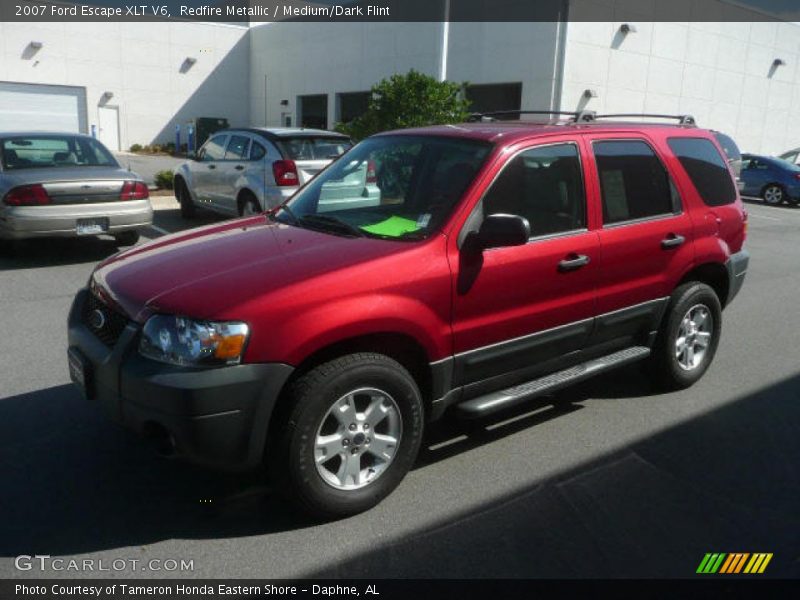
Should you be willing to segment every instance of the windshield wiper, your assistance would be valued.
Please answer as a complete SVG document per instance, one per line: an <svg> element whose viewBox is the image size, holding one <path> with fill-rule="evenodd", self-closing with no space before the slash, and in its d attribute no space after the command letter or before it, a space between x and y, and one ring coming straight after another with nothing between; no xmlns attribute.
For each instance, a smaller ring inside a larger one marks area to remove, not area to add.
<svg viewBox="0 0 800 600"><path fill-rule="evenodd" d="M365 234L361 229L341 219L330 215L312 214L307 214L300 217L298 221L299 224L308 224L330 230L331 226L340 230L344 230L350 234L357 237L363 237Z"/></svg>

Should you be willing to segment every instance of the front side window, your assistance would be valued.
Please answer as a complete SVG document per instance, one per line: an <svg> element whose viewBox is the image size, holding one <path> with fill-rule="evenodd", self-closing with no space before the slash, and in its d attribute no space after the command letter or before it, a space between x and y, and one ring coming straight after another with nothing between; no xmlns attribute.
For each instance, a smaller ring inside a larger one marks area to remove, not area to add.
<svg viewBox="0 0 800 600"><path fill-rule="evenodd" d="M484 163L492 148L488 143L444 137L396 135L386 135L367 139L356 146L310 182L287 203L288 208L278 212L274 218L281 222L343 235L374 237L388 239L423 239L437 229L450 214Z"/></svg>
<svg viewBox="0 0 800 600"><path fill-rule="evenodd" d="M624 141L599 141L594 143L594 151L601 187L604 223L610 224L670 214L675 211L677 201L674 187L665 168L651 147L643 141L635 140Z"/></svg>
<svg viewBox="0 0 800 600"><path fill-rule="evenodd" d="M483 211L485 215L496 214L509 214L521 216L528 220L533 237L577 230L585 227L585 195L578 150L574 144L567 143L531 149L523 152L510 160L493 183L483 200Z"/></svg>
<svg viewBox="0 0 800 600"><path fill-rule="evenodd" d="M669 146L687 173L704 203L709 206L718 206L733 203L736 199L736 191L727 164L711 141L706 139L698 138L671 138L667 140Z"/></svg>
<svg viewBox="0 0 800 600"><path fill-rule="evenodd" d="M225 143L228 136L224 135L225 136L215 136L208 140L201 150L201 160L206 161L217 161L223 159L225 152Z"/></svg>
<svg viewBox="0 0 800 600"><path fill-rule="evenodd" d="M98 166L117 167L118 163L107 149L94 139L86 137L34 135L35 136L16 136L4 139L0 142L2 147L1 159L4 169L9 170L62 167L85 167Z"/></svg>

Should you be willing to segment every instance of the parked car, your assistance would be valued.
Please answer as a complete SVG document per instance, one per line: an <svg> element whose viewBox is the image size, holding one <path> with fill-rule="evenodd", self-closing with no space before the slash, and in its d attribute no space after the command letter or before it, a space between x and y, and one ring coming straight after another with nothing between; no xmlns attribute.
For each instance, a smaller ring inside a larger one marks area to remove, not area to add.
<svg viewBox="0 0 800 600"><path fill-rule="evenodd" d="M313 129L293 128L270 129L262 128L228 129L216 133L202 146L195 157L179 166L175 172L175 192L184 218L191 218L198 206L224 214L245 216L278 206L331 162L350 148L353 144L348 137L334 132ZM355 206L375 204L380 194L375 184L375 173L363 165L339 181L331 182L322 201L338 207L342 198Z"/></svg>
<svg viewBox="0 0 800 600"><path fill-rule="evenodd" d="M69 364L73 380L93 402L123 424L158 441L163 450L209 466L244 469L267 462L278 489L315 516L332 517L355 514L376 504L397 486L415 461L425 424L451 410L466 418L483 417L607 370L645 360L659 382L672 389L692 386L709 368L721 338L721 312L739 292L747 270L746 215L722 150L711 132L695 127L596 121L582 124L481 123L413 129L374 136L358 144L283 205L263 214L167 236L103 261L76 297L69 316ZM360 194L332 209L321 202L329 188L372 163L390 184L374 205L360 206Z"/></svg>
<svg viewBox="0 0 800 600"><path fill-rule="evenodd" d="M66 133L20 132L0 132L0 239L10 240L50 236L94 236L102 234L112 235L120 245L134 245L139 238L138 230L152 223L152 210L147 186L139 176L122 168L111 153L97 140L89 136Z"/></svg>
<svg viewBox="0 0 800 600"><path fill-rule="evenodd" d="M778 156L781 159L795 165L800 165L800 148L796 148Z"/></svg>
<svg viewBox="0 0 800 600"><path fill-rule="evenodd" d="M749 154L743 154L742 179L743 183L742 194L746 196L761 197L767 204L778 205L784 202L791 205L796 205L800 203L800 166L792 164L782 159L772 157Z"/></svg>

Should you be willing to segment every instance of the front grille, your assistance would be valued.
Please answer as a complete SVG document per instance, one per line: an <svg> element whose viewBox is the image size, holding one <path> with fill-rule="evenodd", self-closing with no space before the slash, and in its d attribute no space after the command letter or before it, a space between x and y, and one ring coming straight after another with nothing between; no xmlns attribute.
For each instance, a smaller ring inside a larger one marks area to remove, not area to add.
<svg viewBox="0 0 800 600"><path fill-rule="evenodd" d="M92 333L106 345L112 347L115 345L128 323L128 319L104 303L93 294L89 293L87 299L84 304L81 317L83 322Z"/></svg>

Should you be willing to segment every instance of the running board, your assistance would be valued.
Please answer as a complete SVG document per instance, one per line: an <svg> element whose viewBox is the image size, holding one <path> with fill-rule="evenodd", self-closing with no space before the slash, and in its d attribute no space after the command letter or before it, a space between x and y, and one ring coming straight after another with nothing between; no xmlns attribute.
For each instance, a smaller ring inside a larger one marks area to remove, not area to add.
<svg viewBox="0 0 800 600"><path fill-rule="evenodd" d="M458 415L465 418L474 418L481 417L518 404L544 394L579 382L605 371L638 361L650 355L650 348L643 346L635 346L613 353L537 379L466 401L457 405Z"/></svg>

